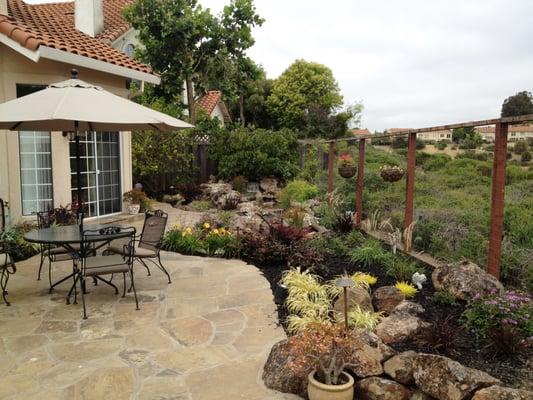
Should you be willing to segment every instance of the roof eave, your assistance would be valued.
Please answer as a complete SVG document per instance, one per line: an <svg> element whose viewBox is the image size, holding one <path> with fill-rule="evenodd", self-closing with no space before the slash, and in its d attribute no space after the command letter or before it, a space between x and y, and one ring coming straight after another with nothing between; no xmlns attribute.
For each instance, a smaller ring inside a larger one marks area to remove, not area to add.
<svg viewBox="0 0 533 400"><path fill-rule="evenodd" d="M38 50L40 57L52 60L83 67L111 74L133 79L138 80L157 85L160 84L161 80L159 76L139 71L102 61L49 47L41 45Z"/></svg>
<svg viewBox="0 0 533 400"><path fill-rule="evenodd" d="M19 43L6 35L0 33L0 43L2 43L24 56L35 62L39 62L40 55L38 51L34 51L27 48L23 46Z"/></svg>

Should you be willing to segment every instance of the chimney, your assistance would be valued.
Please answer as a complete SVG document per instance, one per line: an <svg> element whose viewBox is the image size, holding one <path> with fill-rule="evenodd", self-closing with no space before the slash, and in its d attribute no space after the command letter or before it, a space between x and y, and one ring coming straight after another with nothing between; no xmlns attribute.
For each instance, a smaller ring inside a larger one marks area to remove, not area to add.
<svg viewBox="0 0 533 400"><path fill-rule="evenodd" d="M8 11L7 0L0 0L0 14L3 15L8 15Z"/></svg>
<svg viewBox="0 0 533 400"><path fill-rule="evenodd" d="M104 27L103 0L75 0L75 28L80 31L90 36L94 37L103 31Z"/></svg>

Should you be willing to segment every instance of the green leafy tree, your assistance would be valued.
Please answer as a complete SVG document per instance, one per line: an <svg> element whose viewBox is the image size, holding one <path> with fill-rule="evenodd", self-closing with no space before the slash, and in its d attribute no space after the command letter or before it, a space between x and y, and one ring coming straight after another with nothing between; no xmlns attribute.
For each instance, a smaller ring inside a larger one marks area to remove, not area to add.
<svg viewBox="0 0 533 400"><path fill-rule="evenodd" d="M528 145L526 141L522 141L522 140L516 142L513 147L513 152L518 155L522 154L526 151L528 150Z"/></svg>
<svg viewBox="0 0 533 400"><path fill-rule="evenodd" d="M267 101L269 110L277 120L279 126L300 130L306 124L306 115L312 107L319 107L329 114L342 105L343 99L338 84L329 68L321 64L298 59L274 81L272 92Z"/></svg>
<svg viewBox="0 0 533 400"><path fill-rule="evenodd" d="M531 93L527 91L523 91L507 98L504 102L502 106L501 116L504 117L520 116L521 115L533 114L533 98Z"/></svg>
<svg viewBox="0 0 533 400"><path fill-rule="evenodd" d="M138 0L125 10L125 17L138 32L138 37L143 45L138 51L138 56L160 74L162 82L159 88L155 90L169 102L181 102L181 96L183 89L183 82L186 83L190 119L194 122L195 116L193 85L194 78L221 46L218 22L208 9L203 9L197 0L175 0L169 1L147 0Z"/></svg>
<svg viewBox="0 0 533 400"><path fill-rule="evenodd" d="M314 104L309 107L305 116L305 124L302 128L304 135L309 138L325 138L332 139L344 137L349 135L349 127L359 124L360 119L360 114L362 110L362 105L358 104L347 108L337 113L333 114L329 113L322 105Z"/></svg>

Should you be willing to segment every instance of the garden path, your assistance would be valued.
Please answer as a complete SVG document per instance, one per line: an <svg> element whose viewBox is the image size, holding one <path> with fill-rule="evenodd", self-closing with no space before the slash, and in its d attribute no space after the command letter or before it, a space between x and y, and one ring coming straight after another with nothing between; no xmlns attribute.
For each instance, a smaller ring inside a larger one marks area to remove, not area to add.
<svg viewBox="0 0 533 400"><path fill-rule="evenodd" d="M83 321L81 305L66 305L64 298L70 284L61 284L53 294L48 294L47 279L36 281L38 256L17 264L17 272L9 283L11 307L0 304L0 399L46 399L167 399L180 400L227 399L268 400L296 398L267 390L261 380L262 369L271 346L286 335L278 325L276 309L268 282L256 268L241 261L191 257L164 252L162 258L174 281L169 285L161 272L153 268L150 278L142 268L137 268L136 283L141 304L136 312L131 293L122 298L105 285L90 286L87 298L89 318ZM56 278L67 273L71 267L68 262L53 265L53 273Z"/></svg>

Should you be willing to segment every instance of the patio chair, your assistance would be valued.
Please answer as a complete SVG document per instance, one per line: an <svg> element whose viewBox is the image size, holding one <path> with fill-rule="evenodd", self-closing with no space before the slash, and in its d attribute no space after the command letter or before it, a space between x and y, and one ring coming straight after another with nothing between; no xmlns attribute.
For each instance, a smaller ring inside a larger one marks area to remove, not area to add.
<svg viewBox="0 0 533 400"><path fill-rule="evenodd" d="M133 270L133 259L136 230L134 227L125 227L109 226L109 227L98 229L89 229L83 231L83 241L81 251L81 262L78 268L78 278L80 285L83 308L83 319L87 319L87 314L85 297L86 291L85 279L89 277L103 282L114 288L117 295L118 289L111 281L114 274L123 274L123 293L122 297L125 297L126 291L126 274L129 274L136 304L136 310L139 310L139 305L136 293ZM122 254L103 255L93 254L88 243L91 235L96 235L104 237L107 235L117 235L118 233L123 234L127 234L128 241L123 247ZM106 275L111 275L109 281L101 277Z"/></svg>
<svg viewBox="0 0 533 400"><path fill-rule="evenodd" d="M62 247L58 247L47 244L42 244L40 251L40 263L38 273L38 280L41 280L41 273L44 262L47 258L48 262L48 273L50 286L52 286L52 278L51 271L52 263L62 261L73 260L73 255L68 250ZM39 212L37 214L37 220L38 228L41 229L50 228L57 220L55 214L62 215L61 222L64 224L71 224L76 223L76 219L72 218L68 223L64 216L64 209L52 209L54 210ZM73 245L74 250L79 250L79 245Z"/></svg>
<svg viewBox="0 0 533 400"><path fill-rule="evenodd" d="M171 278L168 272L161 262L160 254L160 250L168 219L168 214L161 210L157 210L152 212L148 210L145 214L145 218L141 234L136 240L134 251L134 259L139 261L147 270L150 277L151 273L147 262L150 261L167 276L169 285L171 282ZM108 253L123 254L123 246L113 243L104 251Z"/></svg>
<svg viewBox="0 0 533 400"><path fill-rule="evenodd" d="M2 296L6 306L10 306L10 302L7 300L6 296L8 295L7 286L9 279L10 275L16 273L16 267L14 263L13 259L9 253L7 244L1 241L0 242L0 289L2 292Z"/></svg>

